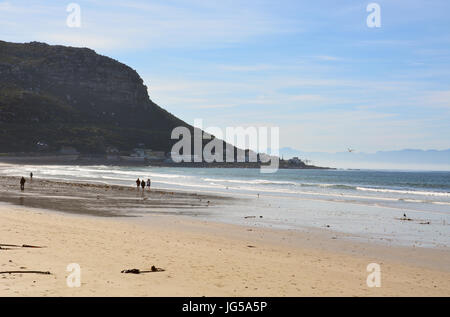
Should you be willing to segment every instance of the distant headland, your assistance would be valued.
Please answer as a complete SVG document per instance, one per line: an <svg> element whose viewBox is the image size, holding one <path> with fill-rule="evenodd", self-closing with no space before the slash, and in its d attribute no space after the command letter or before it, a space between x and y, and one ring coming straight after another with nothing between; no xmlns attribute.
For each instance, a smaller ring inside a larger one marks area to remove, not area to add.
<svg viewBox="0 0 450 317"><path fill-rule="evenodd" d="M138 73L130 67L111 58L100 55L88 48L77 48L34 42L21 44L0 41L0 138L0 162L43 164L59 163L72 164L97 164L208 167L242 167L255 168L265 164L259 159L253 162L247 159L249 150L234 149L245 153L246 157L243 161L234 163L174 162L170 158L171 149L176 141L171 139L171 131L177 127L185 127L193 132L195 128L161 108L150 99L147 88ZM320 168L307 164L298 158L289 160L280 160L280 168Z"/></svg>

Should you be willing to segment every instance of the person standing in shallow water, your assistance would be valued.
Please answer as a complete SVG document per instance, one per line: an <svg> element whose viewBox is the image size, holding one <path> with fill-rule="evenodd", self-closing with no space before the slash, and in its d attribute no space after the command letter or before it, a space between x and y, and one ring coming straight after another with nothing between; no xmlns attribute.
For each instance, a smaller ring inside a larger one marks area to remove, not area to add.
<svg viewBox="0 0 450 317"><path fill-rule="evenodd" d="M146 184L145 180L144 179L141 181L141 185L143 192L144 192Z"/></svg>
<svg viewBox="0 0 450 317"><path fill-rule="evenodd" d="M23 191L25 187L24 188L26 180L23 176L20 181L20 186L22 191Z"/></svg>
<svg viewBox="0 0 450 317"><path fill-rule="evenodd" d="M150 178L148 178L147 183L148 190L150 191L151 182Z"/></svg>
<svg viewBox="0 0 450 317"><path fill-rule="evenodd" d="M137 189L139 190L140 188L139 187L141 184L141 182L139 178L136 180Z"/></svg>
<svg viewBox="0 0 450 317"><path fill-rule="evenodd" d="M31 171L30 173L30 180L31 182L33 178L33 174Z"/></svg>

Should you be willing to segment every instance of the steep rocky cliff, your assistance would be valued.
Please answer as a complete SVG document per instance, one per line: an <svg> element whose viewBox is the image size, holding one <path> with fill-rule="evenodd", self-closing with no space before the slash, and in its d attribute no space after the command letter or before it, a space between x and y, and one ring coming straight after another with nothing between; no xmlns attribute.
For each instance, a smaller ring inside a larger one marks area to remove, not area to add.
<svg viewBox="0 0 450 317"><path fill-rule="evenodd" d="M173 143L170 139L171 130L177 126L190 126L161 108L150 100L146 87L136 71L118 61L96 54L92 49L55 46L35 42L19 44L0 41L0 152L36 151L39 147L37 143L49 145L39 150L55 151L64 146L73 146L83 153L103 153L108 146L113 146L123 150L128 150L142 143L149 149L169 151Z"/></svg>

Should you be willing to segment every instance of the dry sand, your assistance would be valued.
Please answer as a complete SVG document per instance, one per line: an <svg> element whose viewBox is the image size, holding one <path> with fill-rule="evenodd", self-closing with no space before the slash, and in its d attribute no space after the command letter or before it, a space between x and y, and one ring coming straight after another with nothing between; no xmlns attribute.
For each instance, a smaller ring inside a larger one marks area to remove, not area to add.
<svg viewBox="0 0 450 317"><path fill-rule="evenodd" d="M143 219L106 218L76 215L3 204L0 208L0 243L21 245L25 244L43 246L46 248L12 248L0 251L0 271L17 270L31 270L50 271L52 275L24 274L0 274L0 296L353 296L450 296L449 254L445 251L420 249L390 248L330 239L320 233L301 233L253 228L197 221L179 216L155 216ZM381 288L369 288L366 284L367 273L366 268L371 261L381 264ZM66 270L68 263L78 263L81 268L81 288L69 288L65 281L69 274ZM150 269L152 264L166 271L136 275L120 273L124 269Z"/></svg>

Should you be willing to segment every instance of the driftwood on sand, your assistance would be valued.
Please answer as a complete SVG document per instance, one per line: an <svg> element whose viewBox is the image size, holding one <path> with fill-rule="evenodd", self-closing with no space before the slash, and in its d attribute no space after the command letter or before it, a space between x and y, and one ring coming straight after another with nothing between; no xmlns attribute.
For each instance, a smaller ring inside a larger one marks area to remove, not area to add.
<svg viewBox="0 0 450 317"><path fill-rule="evenodd" d="M8 247L25 248L45 248L42 246L37 246L25 244L20 245L6 244L0 243L0 247Z"/></svg>
<svg viewBox="0 0 450 317"><path fill-rule="evenodd" d="M29 273L36 274L51 275L51 272L47 271L0 271L0 274L18 274Z"/></svg>
<svg viewBox="0 0 450 317"><path fill-rule="evenodd" d="M401 221L415 221L422 225L428 225L432 223L430 221L414 219L407 217L405 213L404 216L400 218L394 218Z"/></svg>
<svg viewBox="0 0 450 317"><path fill-rule="evenodd" d="M165 271L164 269L155 267L156 266L152 266L150 270L144 270L134 269L130 269L122 270L121 273L134 274L152 273L153 272L161 272Z"/></svg>

